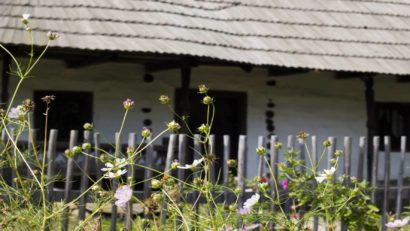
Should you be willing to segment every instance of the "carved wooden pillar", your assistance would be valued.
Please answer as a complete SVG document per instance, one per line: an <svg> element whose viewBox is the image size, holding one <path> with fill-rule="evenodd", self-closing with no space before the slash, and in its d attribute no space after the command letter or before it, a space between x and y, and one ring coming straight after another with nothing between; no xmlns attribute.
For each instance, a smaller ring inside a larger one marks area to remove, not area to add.
<svg viewBox="0 0 410 231"><path fill-rule="evenodd" d="M371 179L372 172L373 156L373 148L372 144L373 138L376 134L376 119L375 102L375 98L373 86L374 84L373 77L371 76L366 76L368 77L363 77L361 78L365 85L365 100L366 104L367 122L366 121L367 130L367 179Z"/></svg>
<svg viewBox="0 0 410 231"><path fill-rule="evenodd" d="M181 116L188 117L189 117L190 113L190 88L191 70L191 66L187 65L183 65L181 68L181 100L175 103L179 104L178 108L180 109ZM188 129L182 123L181 126L181 133L187 133Z"/></svg>

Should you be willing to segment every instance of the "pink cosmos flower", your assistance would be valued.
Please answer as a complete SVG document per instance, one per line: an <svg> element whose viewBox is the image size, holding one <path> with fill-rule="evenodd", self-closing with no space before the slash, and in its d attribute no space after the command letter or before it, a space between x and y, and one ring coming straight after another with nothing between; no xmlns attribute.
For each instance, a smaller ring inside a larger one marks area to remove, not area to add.
<svg viewBox="0 0 410 231"><path fill-rule="evenodd" d="M116 206L120 207L125 208L127 203L131 198L133 193L132 189L127 185L122 185L124 186L120 186L116 191L114 196L117 200L115 203Z"/></svg>
<svg viewBox="0 0 410 231"><path fill-rule="evenodd" d="M407 225L409 221L408 219L404 219L402 220L398 219L392 222L388 222L386 225L385 223L386 227L391 228L395 228L399 229Z"/></svg>
<svg viewBox="0 0 410 231"><path fill-rule="evenodd" d="M286 190L288 186L288 181L289 180L285 179L283 180L282 181L282 188Z"/></svg>

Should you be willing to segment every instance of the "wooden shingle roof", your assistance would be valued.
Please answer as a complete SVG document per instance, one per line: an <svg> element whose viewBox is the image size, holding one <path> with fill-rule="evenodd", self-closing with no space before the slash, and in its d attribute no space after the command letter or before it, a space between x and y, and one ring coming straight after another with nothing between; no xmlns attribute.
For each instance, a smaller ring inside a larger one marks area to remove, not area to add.
<svg viewBox="0 0 410 231"><path fill-rule="evenodd" d="M386 73L406 75L410 74L410 0L1 0L0 5L0 44L27 44L27 38L24 34L20 20L23 13L31 13L30 24L36 31L35 40L36 45L44 45L46 40L44 33L39 32L56 31L63 35L52 46L65 48L135 52L140 52L197 56L257 65L273 65L328 70Z"/></svg>

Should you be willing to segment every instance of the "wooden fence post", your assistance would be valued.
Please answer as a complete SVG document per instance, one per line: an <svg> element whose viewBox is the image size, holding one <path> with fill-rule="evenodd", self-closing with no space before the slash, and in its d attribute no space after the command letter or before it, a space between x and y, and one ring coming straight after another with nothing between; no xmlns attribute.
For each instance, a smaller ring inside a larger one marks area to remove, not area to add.
<svg viewBox="0 0 410 231"><path fill-rule="evenodd" d="M387 229L385 225L383 225L387 223L387 213L389 210L388 201L389 197L390 179L390 163L391 145L391 141L389 136L385 136L384 139L385 159L384 164L384 187L383 198L382 219L382 231L384 231Z"/></svg>
<svg viewBox="0 0 410 231"><path fill-rule="evenodd" d="M74 159L72 159L76 157L71 157L73 158L67 158L67 163L65 183L64 197L66 201L70 201L71 199L72 178L73 171ZM76 146L78 138L78 131L76 130L71 130L70 134L69 149L71 151L73 150L74 146ZM63 231L67 231L68 230L69 218L69 208L66 208L63 214L62 225L62 229Z"/></svg>

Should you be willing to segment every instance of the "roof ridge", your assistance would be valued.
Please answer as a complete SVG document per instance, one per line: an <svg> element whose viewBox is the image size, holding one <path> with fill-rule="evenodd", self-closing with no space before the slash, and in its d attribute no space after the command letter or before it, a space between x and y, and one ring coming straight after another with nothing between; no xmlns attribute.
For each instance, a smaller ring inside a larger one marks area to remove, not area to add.
<svg viewBox="0 0 410 231"><path fill-rule="evenodd" d="M358 58L371 59L380 59L395 60L410 61L410 57L385 56L379 55L371 55L351 54L347 54L324 52L309 52L303 51L291 50L272 48L258 48L246 47L229 44L225 44L206 41L198 41L189 39L172 37L149 36L145 35L123 36L115 34L101 33L92 33L65 31L60 30L59 33L64 34L87 35L97 35L111 37L139 38L146 39L151 39L169 41L177 41L196 44L210 46L228 48L246 51L252 51L271 52L292 54L305 55L319 56L342 57ZM22 29L15 27L0 27L2 29ZM39 29L36 29L37 31L46 32L49 30Z"/></svg>
<svg viewBox="0 0 410 231"><path fill-rule="evenodd" d="M314 41L322 41L344 43L355 43L370 44L381 45L404 46L410 46L410 42L382 42L369 40L347 39L328 38L324 37L300 36L288 35L268 34L246 33L232 32L225 30L206 27L195 26L183 25L167 22L160 23L156 23L147 21L137 20L127 20L126 23L133 23L142 25L157 26L165 26L179 28L197 30L206 31L223 34L231 36L246 37L274 38L283 39L307 40ZM100 19L89 18L85 19L80 19L78 18L74 21L102 21L118 23L125 22L125 21L118 20L112 19L108 20ZM48 18L32 17L33 19L44 20ZM61 21L65 21L67 20L61 19L57 19ZM126 35L124 32L122 35ZM10 16L13 17L18 17L16 16Z"/></svg>
<svg viewBox="0 0 410 231"><path fill-rule="evenodd" d="M135 9L128 11L137 12L159 13L179 15L187 17L198 18L217 21L228 22L254 22L267 23L287 25L298 25L316 27L326 27L337 28L360 29L373 30L396 31L410 31L410 28L386 27L367 26L363 26L336 24L332 24L309 22L294 22L279 20L272 20L253 18L219 18L211 16L197 15L184 12L178 12L166 10L158 9ZM55 17L44 17L44 19L58 19ZM7 15L0 15L3 16L9 16ZM35 19L35 16L31 17ZM72 20L77 20L75 19L69 19ZM36 18L41 18L40 16Z"/></svg>
<svg viewBox="0 0 410 231"><path fill-rule="evenodd" d="M281 6L263 5L244 3L240 3L240 4L228 6L223 9L229 8L233 6L239 6L252 7L273 9L278 10L286 10L308 12L336 13L344 14L343 13L364 15L379 16L384 16L402 18L410 18L410 14L391 13L385 12L374 12L355 10L343 10L320 8L309 8L294 6ZM0 3L0 5L15 6L47 7L52 8L59 7L70 8L91 7L97 9L107 9L127 11L133 12L139 9L130 9L118 7L99 6L95 6L87 4L60 5L38 4L34 5L30 4L29 5L25 4L11 3ZM171 2L164 0L131 0L134 1L143 1L154 2L167 3L173 5L188 7L183 5L185 4ZM222 9L206 9L199 7L193 7L197 9L212 11L224 10ZM194 0L197 1L212 2L216 2L220 0L215 1L211 0ZM340 1L366 1L364 0L337 0ZM410 2L408 5L410 6Z"/></svg>

